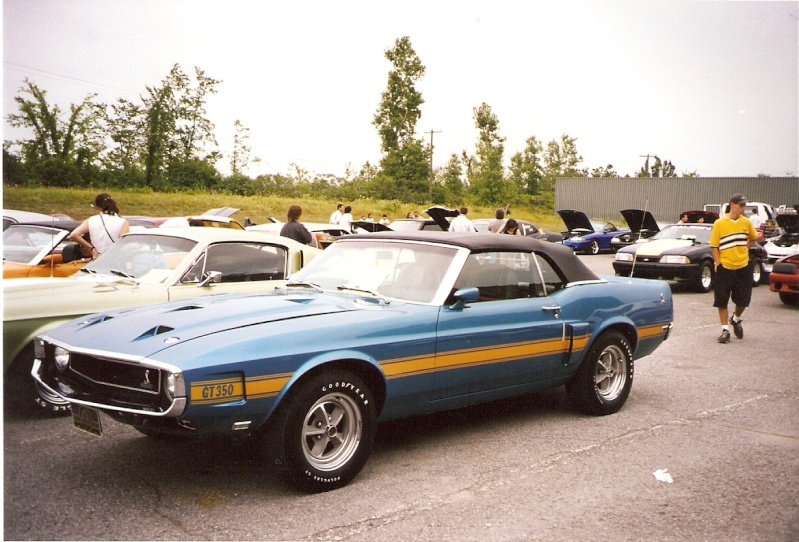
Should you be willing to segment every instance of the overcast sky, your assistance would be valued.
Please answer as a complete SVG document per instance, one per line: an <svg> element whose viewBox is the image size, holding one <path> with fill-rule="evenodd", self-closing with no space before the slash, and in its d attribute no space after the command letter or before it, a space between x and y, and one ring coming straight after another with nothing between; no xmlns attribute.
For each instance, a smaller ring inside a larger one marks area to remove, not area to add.
<svg viewBox="0 0 799 542"><path fill-rule="evenodd" d="M673 162L679 174L695 172L702 176L799 175L799 2L535 0L360 2L346 0L286 2L219 0L3 0L3 117L16 110L13 99L26 77L46 91L49 100L65 110L92 92L108 103L124 98L137 101L147 85L158 86L176 62L190 75L196 66L221 82L207 104L221 152L230 153L235 119L250 129L250 147L263 161L247 173L287 173L291 162L312 173L342 174L348 165L356 171L366 162L380 162L380 141L372 122L391 67L383 53L406 35L427 70L417 87L425 100L417 135L434 142L434 167L442 167L453 153L473 153L477 135L472 110L485 101L498 118L507 161L533 135L545 144L565 134L575 138L585 168L613 165L618 173L634 175L648 153ZM4 139L19 138L4 122Z"/></svg>

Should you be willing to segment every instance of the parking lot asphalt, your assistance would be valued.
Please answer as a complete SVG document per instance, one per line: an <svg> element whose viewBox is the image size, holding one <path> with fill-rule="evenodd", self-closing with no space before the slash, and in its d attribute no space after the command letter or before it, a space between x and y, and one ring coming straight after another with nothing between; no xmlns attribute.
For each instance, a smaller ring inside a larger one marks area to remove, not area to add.
<svg viewBox="0 0 799 542"><path fill-rule="evenodd" d="M652 355L637 361L631 396L619 414L599 418L581 414L570 406L562 389L440 414L380 424L375 451L361 474L348 486L332 492L307 496L293 490L248 447L226 443L152 439L104 417L105 436L99 438L74 430L70 418L20 417L4 413L4 538L23 540L383 540L671 540L748 541L799 540L799 308L786 306L764 285L754 289L752 305L744 315L745 338L723 345L716 342L719 328L711 294L698 294L674 282L675 320L671 337ZM580 257L599 274L612 274L612 254Z"/></svg>

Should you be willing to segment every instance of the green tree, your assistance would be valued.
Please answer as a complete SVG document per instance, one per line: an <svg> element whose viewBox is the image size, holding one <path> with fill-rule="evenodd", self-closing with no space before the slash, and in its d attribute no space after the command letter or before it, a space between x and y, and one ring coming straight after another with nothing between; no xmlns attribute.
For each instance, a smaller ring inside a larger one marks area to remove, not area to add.
<svg viewBox="0 0 799 542"><path fill-rule="evenodd" d="M145 182L149 187L167 183L166 174L176 161L202 160L212 164L218 157L218 153L208 148L217 144L213 134L214 125L206 117L205 103L209 95L216 93L215 86L220 82L206 76L202 70L195 68L196 85L192 86L190 79L176 63L158 87L147 87L147 95L143 98L144 134L145 139L143 152L145 175Z"/></svg>
<svg viewBox="0 0 799 542"><path fill-rule="evenodd" d="M63 112L58 105L51 106L47 101L46 92L26 78L23 86L13 100L18 104L19 112L8 115L9 126L28 130L32 134L29 138L12 142L11 146L19 147L22 160L33 175L38 167L47 171L46 182L61 186L81 185L83 180L90 181L99 177L100 157L104 144L104 134L105 106L94 101L96 94L89 94L79 104L71 104L68 112Z"/></svg>
<svg viewBox="0 0 799 542"><path fill-rule="evenodd" d="M428 153L421 140L415 137L416 126L421 114L421 105L425 102L414 85L425 74L425 67L413 49L408 36L396 39L393 48L385 51L385 56L393 66L388 75L387 88L381 95L381 100L373 121L381 140L381 149L384 154L381 162L382 176L376 180L380 192L394 194L404 201L423 201L428 199L428 182L429 176Z"/></svg>
<svg viewBox="0 0 799 542"><path fill-rule="evenodd" d="M473 108L473 117L479 133L474 158L468 163L466 173L469 184L469 193L472 198L482 204L493 205L499 205L515 199L515 187L510 183L505 181L503 164L504 144L505 138L499 135L499 120L486 103L482 103L479 107Z"/></svg>
<svg viewBox="0 0 799 542"><path fill-rule="evenodd" d="M576 138L563 134L559 140L551 140L547 145L544 155L544 177L542 185L542 191L554 198L555 179L558 177L571 177L586 176L586 172L577 167L582 161L582 156L578 153L576 145Z"/></svg>
<svg viewBox="0 0 799 542"><path fill-rule="evenodd" d="M444 191L443 195L445 199L442 201L433 201L436 203L447 203L451 205L455 205L464 201L465 187L462 179L463 173L463 167L460 159L456 154L452 154L446 165L437 173L437 183L443 187Z"/></svg>
<svg viewBox="0 0 799 542"><path fill-rule="evenodd" d="M244 173L248 167L250 163L256 163L260 162L260 158L251 156L251 148L248 144L249 136L249 128L244 127L240 120L236 119L234 123L234 131L233 148L230 159L230 167L232 175L240 175Z"/></svg>
<svg viewBox="0 0 799 542"><path fill-rule="evenodd" d="M120 184L132 186L143 184L144 180L144 151L146 143L145 132L146 121L142 107L125 99L121 99L111 106L107 121L107 134L112 143L106 151L104 158L105 165L118 179Z"/></svg>
<svg viewBox="0 0 799 542"><path fill-rule="evenodd" d="M647 155L644 165L637 173L636 177L646 177L659 178L676 177L676 168L670 160L662 161L657 155L653 156ZM653 160L650 165L650 159L654 159Z"/></svg>
<svg viewBox="0 0 799 542"><path fill-rule="evenodd" d="M591 176L600 178L615 177L619 177L612 164L608 164L607 166L594 168L591 171Z"/></svg>
<svg viewBox="0 0 799 542"><path fill-rule="evenodd" d="M516 185L519 192L530 195L535 195L539 193L541 182L544 176L542 161L543 147L540 141L534 135L526 140L526 144L524 150L515 154L511 157L509 171L509 180Z"/></svg>

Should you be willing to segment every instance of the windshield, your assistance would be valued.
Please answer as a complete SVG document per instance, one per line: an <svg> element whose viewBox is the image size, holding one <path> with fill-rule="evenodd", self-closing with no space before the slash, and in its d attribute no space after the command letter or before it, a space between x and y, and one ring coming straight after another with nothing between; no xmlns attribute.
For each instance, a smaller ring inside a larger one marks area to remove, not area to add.
<svg viewBox="0 0 799 542"><path fill-rule="evenodd" d="M34 265L42 257L47 254L67 236L68 232L63 230L46 227L22 225L12 225L3 232L3 261Z"/></svg>
<svg viewBox="0 0 799 542"><path fill-rule="evenodd" d="M458 249L412 242L376 241L338 242L332 245L296 274L292 275L290 281L309 283L328 291L348 291L370 292L388 298L424 303L431 302L438 290L442 279L452 263Z"/></svg>
<svg viewBox="0 0 799 542"><path fill-rule="evenodd" d="M701 243L709 243L711 228L691 225L682 226L680 225L668 225L653 237L652 240L671 239L694 239Z"/></svg>
<svg viewBox="0 0 799 542"><path fill-rule="evenodd" d="M131 235L122 238L113 244L111 248L85 267L88 272L112 275L122 274L138 279L159 283L165 280L195 246L196 242L188 239L158 235Z"/></svg>

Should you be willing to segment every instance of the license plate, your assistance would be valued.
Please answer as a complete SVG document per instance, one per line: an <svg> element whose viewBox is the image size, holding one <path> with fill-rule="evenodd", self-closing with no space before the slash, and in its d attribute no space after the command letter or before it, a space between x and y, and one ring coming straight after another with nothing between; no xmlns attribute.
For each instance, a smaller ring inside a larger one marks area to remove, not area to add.
<svg viewBox="0 0 799 542"><path fill-rule="evenodd" d="M100 411L94 408L72 403L71 408L74 426L79 429L97 436L102 436L102 426L100 418Z"/></svg>

